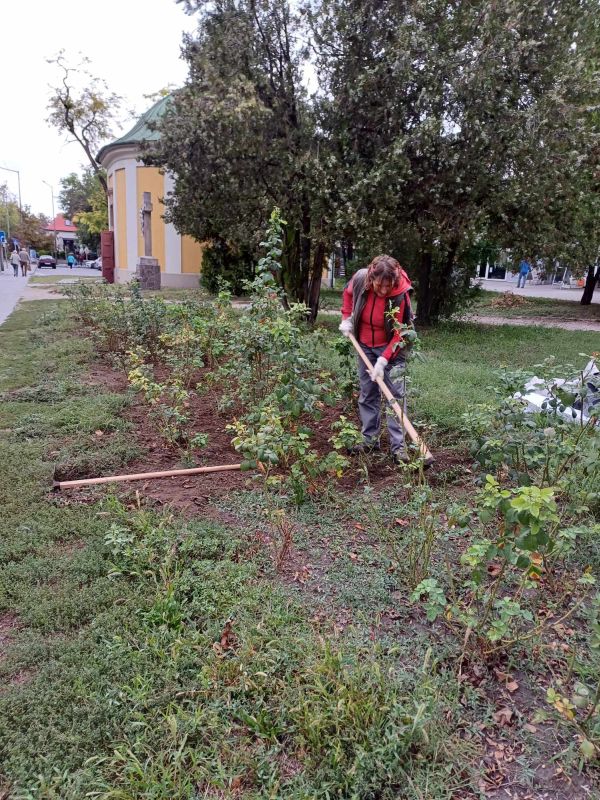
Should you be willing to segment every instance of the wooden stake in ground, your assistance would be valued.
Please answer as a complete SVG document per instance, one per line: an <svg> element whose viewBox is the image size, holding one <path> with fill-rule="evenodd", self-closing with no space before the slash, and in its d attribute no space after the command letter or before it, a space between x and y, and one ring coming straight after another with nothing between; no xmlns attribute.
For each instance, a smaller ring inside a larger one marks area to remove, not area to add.
<svg viewBox="0 0 600 800"><path fill-rule="evenodd" d="M434 462L434 457L414 428L383 379L378 377L376 381L380 389L388 401L391 407L397 415L404 430L408 435L414 444L416 444L423 459L424 465L428 466ZM373 366L367 357L353 334L349 333L349 338L361 359L365 364L370 374L372 374Z"/></svg>
<svg viewBox="0 0 600 800"><path fill-rule="evenodd" d="M102 477L76 480L66 481L53 481L53 488L56 490L108 483L130 481L156 479L169 477L186 476L198 474L227 471L240 470L242 464L230 464L217 466L152 472Z"/></svg>

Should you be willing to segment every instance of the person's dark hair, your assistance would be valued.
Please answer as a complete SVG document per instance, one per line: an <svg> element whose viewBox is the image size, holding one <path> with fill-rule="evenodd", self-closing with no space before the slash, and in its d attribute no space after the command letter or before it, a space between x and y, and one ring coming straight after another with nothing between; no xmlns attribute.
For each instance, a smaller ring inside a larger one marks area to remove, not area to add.
<svg viewBox="0 0 600 800"><path fill-rule="evenodd" d="M380 255L375 257L367 267L367 275L365 283L365 289L372 290L374 280L389 282L394 288L399 287L402 269L400 263L395 259L388 255Z"/></svg>

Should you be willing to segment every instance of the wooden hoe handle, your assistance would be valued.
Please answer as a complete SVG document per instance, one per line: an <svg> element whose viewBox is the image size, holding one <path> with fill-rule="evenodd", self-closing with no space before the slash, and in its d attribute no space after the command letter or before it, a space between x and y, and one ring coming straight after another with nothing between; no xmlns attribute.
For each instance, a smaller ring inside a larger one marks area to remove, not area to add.
<svg viewBox="0 0 600 800"><path fill-rule="evenodd" d="M388 401L391 407L397 415L402 426L414 444L416 444L423 459L425 465L429 465L434 462L434 457L414 428L403 410L382 378L377 377L376 381L382 392ZM360 345L351 332L348 337L371 375L373 371L373 366L365 354Z"/></svg>
<svg viewBox="0 0 600 800"><path fill-rule="evenodd" d="M116 482L157 479L169 477L181 477L191 475L224 471L240 470L242 464L230 464L226 465L172 470L132 474L118 475L77 480L54 482L52 487L56 490Z"/></svg>

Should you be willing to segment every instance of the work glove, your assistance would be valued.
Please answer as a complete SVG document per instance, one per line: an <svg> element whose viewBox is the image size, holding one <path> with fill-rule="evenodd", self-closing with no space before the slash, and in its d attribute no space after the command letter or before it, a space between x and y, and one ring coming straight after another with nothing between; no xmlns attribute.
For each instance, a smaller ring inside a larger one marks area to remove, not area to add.
<svg viewBox="0 0 600 800"><path fill-rule="evenodd" d="M353 332L353 318L351 315L349 318L343 319L339 326L339 329L342 334L347 337Z"/></svg>
<svg viewBox="0 0 600 800"><path fill-rule="evenodd" d="M371 379L374 383L377 378L383 378L384 376L385 368L388 364L388 360L382 356L379 356L372 370L371 375Z"/></svg>

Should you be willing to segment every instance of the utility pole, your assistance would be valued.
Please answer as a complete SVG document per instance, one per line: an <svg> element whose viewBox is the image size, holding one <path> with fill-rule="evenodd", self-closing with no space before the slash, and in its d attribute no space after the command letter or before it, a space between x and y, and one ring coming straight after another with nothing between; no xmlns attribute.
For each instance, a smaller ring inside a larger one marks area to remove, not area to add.
<svg viewBox="0 0 600 800"><path fill-rule="evenodd" d="M51 189L52 205L53 226L54 244L54 257L58 259L58 252L56 234L56 219L54 205L54 197L53 186L43 180L41 181Z"/></svg>
<svg viewBox="0 0 600 800"><path fill-rule="evenodd" d="M5 206L6 219L7 227L7 242L11 243L10 242L10 220L8 204L7 191L6 184L3 188L3 195Z"/></svg>
<svg viewBox="0 0 600 800"><path fill-rule="evenodd" d="M21 198L20 175L20 171L0 166L0 169L12 172L17 174L18 187L19 207L20 219L21 223L23 222L22 203Z"/></svg>

